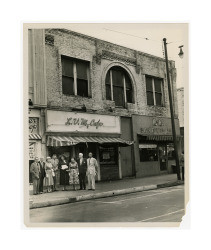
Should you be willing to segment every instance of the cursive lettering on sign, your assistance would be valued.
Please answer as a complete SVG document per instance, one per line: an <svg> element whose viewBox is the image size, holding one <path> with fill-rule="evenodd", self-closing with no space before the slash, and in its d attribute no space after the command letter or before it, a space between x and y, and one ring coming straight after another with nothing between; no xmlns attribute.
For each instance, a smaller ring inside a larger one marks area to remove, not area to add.
<svg viewBox="0 0 211 250"><path fill-rule="evenodd" d="M93 119L89 121L88 119L80 118L75 118L69 117L65 123L65 125L71 126L72 125L78 125L80 127L85 127L89 128L91 125L91 127L95 127L97 129L102 126L103 126L103 124L100 120L100 118L98 121L94 119Z"/></svg>

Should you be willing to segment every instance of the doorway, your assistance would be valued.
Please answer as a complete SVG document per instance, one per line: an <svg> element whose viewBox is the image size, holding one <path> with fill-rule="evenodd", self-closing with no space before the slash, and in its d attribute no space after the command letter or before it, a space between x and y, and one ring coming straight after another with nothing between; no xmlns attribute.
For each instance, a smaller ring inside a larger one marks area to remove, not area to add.
<svg viewBox="0 0 211 250"><path fill-rule="evenodd" d="M160 171L167 171L167 146L165 145L161 145L158 147L159 155L160 167Z"/></svg>

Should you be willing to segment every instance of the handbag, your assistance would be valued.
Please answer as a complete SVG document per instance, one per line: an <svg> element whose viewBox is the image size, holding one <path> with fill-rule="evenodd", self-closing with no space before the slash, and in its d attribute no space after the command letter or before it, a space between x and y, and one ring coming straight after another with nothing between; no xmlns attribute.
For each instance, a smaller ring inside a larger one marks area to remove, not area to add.
<svg viewBox="0 0 211 250"><path fill-rule="evenodd" d="M63 170L68 169L68 166L66 165L62 165L61 168Z"/></svg>

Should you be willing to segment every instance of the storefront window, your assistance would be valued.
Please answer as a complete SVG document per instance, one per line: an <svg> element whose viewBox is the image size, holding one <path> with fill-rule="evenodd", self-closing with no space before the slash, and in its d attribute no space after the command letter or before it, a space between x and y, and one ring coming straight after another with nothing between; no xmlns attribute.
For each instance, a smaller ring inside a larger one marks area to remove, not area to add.
<svg viewBox="0 0 211 250"><path fill-rule="evenodd" d="M158 150L159 152L160 168L161 171L166 171L167 169L167 156L166 145L160 145Z"/></svg>
<svg viewBox="0 0 211 250"><path fill-rule="evenodd" d="M114 146L101 146L99 147L100 159L100 164L104 165L111 164L116 165L118 161L118 155L117 148Z"/></svg>
<svg viewBox="0 0 211 250"><path fill-rule="evenodd" d="M174 160L175 158L175 152L173 143L169 144L168 143L167 148L168 160Z"/></svg>
<svg viewBox="0 0 211 250"><path fill-rule="evenodd" d="M158 161L158 157L157 146L156 144L139 144L139 148L140 160L141 162L152 161Z"/></svg>

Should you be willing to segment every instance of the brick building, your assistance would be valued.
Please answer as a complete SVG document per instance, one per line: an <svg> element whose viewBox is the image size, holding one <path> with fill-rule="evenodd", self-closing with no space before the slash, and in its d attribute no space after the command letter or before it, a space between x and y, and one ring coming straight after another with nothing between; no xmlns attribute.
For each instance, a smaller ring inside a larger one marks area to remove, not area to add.
<svg viewBox="0 0 211 250"><path fill-rule="evenodd" d="M38 126L34 133L31 129L29 137L31 145L34 145L34 154L45 157L54 153L58 155L64 154L68 157L77 156L80 151L86 156L89 151L93 152L99 163L98 180L107 180L135 176L139 177L160 174L172 171L171 166L174 156L169 104L164 60L161 58L71 31L62 29L48 29L44 30L29 30L29 98L33 101L29 113L29 121L36 119ZM179 142L179 129L176 84L176 71L174 62L169 60L170 75L173 92L176 128Z"/></svg>
<svg viewBox="0 0 211 250"><path fill-rule="evenodd" d="M184 151L184 87L180 87L182 88L178 88L177 91L178 107L178 115L180 127L181 143L181 150Z"/></svg>

